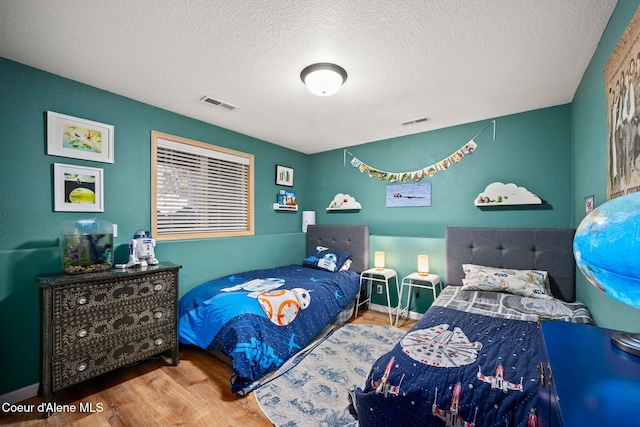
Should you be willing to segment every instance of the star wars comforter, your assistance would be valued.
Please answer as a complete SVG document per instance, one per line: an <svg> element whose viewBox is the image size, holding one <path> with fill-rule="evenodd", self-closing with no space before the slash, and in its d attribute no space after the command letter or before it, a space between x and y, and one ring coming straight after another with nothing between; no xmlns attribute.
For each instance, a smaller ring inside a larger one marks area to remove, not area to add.
<svg viewBox="0 0 640 427"><path fill-rule="evenodd" d="M543 300L487 291L463 291L457 286L446 287L435 303L393 349L378 360L371 369L364 389L357 388L353 394L354 405L360 426L496 426L532 426L537 424L537 369L540 334L537 322L540 317L585 323L593 323L587 308L581 303L568 304L555 299Z"/></svg>
<svg viewBox="0 0 640 427"><path fill-rule="evenodd" d="M183 296L179 303L179 339L181 343L195 345L207 350L217 349L230 356L233 362L232 390L242 395L251 390L251 384L266 374L275 370L298 351L303 348L353 300L359 289L359 275L352 271L331 272L293 264L273 269L255 270L212 280L193 289Z"/></svg>

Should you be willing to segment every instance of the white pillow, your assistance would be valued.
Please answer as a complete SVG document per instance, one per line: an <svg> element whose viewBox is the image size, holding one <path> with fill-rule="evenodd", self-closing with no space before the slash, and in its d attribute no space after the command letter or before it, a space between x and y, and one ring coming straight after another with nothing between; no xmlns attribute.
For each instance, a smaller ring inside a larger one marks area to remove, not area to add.
<svg viewBox="0 0 640 427"><path fill-rule="evenodd" d="M519 270L489 267L470 264L465 264L462 266L465 273L465 279L461 279L463 283L462 290L484 290L509 293L522 296L534 298L548 299L553 298L550 290L550 286L547 272L540 270Z"/></svg>
<svg viewBox="0 0 640 427"><path fill-rule="evenodd" d="M350 258L346 260L342 266L339 271L346 271L350 269L352 263L352 259Z"/></svg>

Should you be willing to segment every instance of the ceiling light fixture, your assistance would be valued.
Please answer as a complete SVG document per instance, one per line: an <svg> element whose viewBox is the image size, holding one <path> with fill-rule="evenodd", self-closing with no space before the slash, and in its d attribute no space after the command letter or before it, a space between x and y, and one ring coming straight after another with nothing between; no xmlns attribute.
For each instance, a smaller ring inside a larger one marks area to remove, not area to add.
<svg viewBox="0 0 640 427"><path fill-rule="evenodd" d="M336 93L347 79L347 73L343 68L337 65L329 63L318 63L307 66L303 69L300 75L301 79L310 91L314 94L320 96L329 96Z"/></svg>

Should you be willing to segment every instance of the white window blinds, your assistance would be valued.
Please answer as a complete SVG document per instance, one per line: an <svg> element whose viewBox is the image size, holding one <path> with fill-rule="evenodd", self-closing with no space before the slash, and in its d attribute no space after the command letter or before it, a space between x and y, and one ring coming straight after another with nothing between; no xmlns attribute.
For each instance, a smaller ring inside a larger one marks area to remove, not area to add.
<svg viewBox="0 0 640 427"><path fill-rule="evenodd" d="M152 176L154 210L153 233L155 238L161 240L191 238L232 236L253 234L253 156L203 143L160 133L152 132L153 155Z"/></svg>

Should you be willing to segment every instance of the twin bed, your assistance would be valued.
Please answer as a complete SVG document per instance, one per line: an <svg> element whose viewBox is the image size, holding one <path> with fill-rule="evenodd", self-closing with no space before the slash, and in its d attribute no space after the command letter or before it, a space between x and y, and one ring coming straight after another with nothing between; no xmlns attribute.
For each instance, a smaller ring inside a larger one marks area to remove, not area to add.
<svg viewBox="0 0 640 427"><path fill-rule="evenodd" d="M537 371L540 337L539 320L548 318L581 323L593 323L584 304L575 302L575 263L572 255L574 229L525 228L482 228L450 227L446 231L446 287L431 307L393 349L378 359L360 385L350 393L353 411L360 426L402 425L407 426L529 426L537 423ZM367 226L309 226L307 236L307 256L302 263L269 270L256 270L214 280L190 291L180 301L180 341L221 353L233 369L232 388L240 397L253 390L263 377L275 370L329 325L346 320L350 316L354 298L360 290L359 273L367 269L369 261L369 230ZM298 300L279 315L262 297L276 297L286 293L285 301ZM339 271L346 251L352 260L349 270ZM335 263L335 271L326 271L321 265Z"/></svg>
<svg viewBox="0 0 640 427"><path fill-rule="evenodd" d="M538 352L541 340L538 322L544 318L582 323L593 323L589 313L583 304L575 302L575 266L572 248L574 229L514 228L446 228L446 281L448 285L425 314L393 349L375 362L364 385L353 392L353 404L360 426L526 426L538 426L538 364L542 359Z"/></svg>
<svg viewBox="0 0 640 427"><path fill-rule="evenodd" d="M326 226L308 226L306 237L307 255L300 263L269 269L248 271L216 279L203 284L186 293L179 302L179 336L181 344L192 344L209 351L232 367L231 390L239 396L244 396L260 384L261 380L310 343L327 327L348 320L351 315L355 297L359 291L359 273L369 268L369 227L340 225Z"/></svg>

